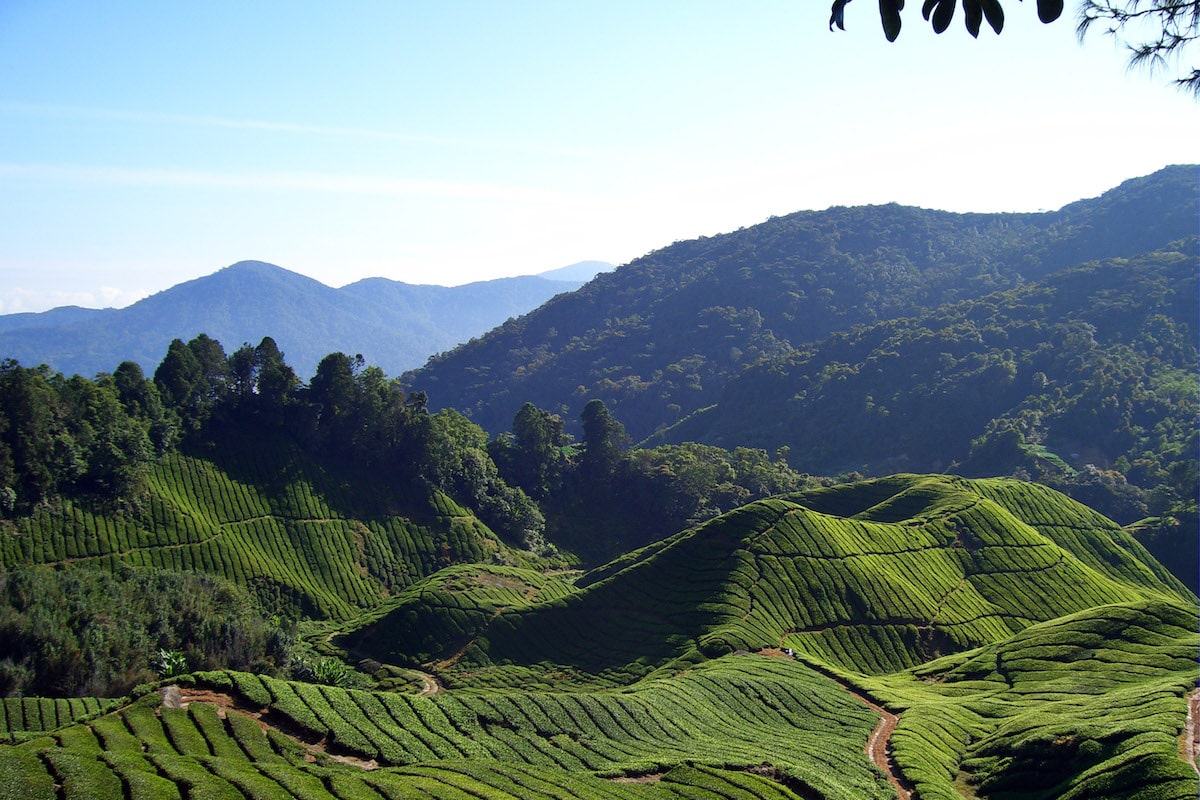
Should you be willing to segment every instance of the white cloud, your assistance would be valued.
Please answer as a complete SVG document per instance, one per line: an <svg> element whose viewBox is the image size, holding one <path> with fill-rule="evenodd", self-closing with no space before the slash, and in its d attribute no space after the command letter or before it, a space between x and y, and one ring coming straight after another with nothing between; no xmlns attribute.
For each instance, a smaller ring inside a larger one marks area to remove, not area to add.
<svg viewBox="0 0 1200 800"><path fill-rule="evenodd" d="M0 290L0 314L7 314L44 311L63 306L80 306L86 308L121 308L132 304L148 296L151 292L144 290L131 290L112 287L100 287L93 290L66 291L60 290L50 290L42 291L19 288Z"/></svg>

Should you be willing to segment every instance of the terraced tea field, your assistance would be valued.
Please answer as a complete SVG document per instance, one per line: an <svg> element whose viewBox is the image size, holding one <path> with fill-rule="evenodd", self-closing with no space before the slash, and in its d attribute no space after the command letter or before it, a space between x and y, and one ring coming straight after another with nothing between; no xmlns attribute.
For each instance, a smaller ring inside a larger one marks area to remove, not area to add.
<svg viewBox="0 0 1200 800"><path fill-rule="evenodd" d="M96 513L64 499L16 521L12 533L0 538L0 566L31 564L95 566L114 570L121 564L216 574L250 587L289 614L350 620L393 594L452 563L486 561L509 549L470 513L442 494L408 499L405 515L380 508L367 517L357 514L356 501L345 486L334 482L294 447L280 453L247 447L223 454L225 470L208 460L175 454L163 458L150 474L148 498L139 512L114 515Z"/></svg>
<svg viewBox="0 0 1200 800"><path fill-rule="evenodd" d="M493 668L498 663L554 665L551 670L581 673L600 685L625 683L672 662L782 645L847 671L883 674L913 667L938 656L1004 640L1032 624L1101 605L1152 599L1190 600L1191 594L1122 529L1089 509L1043 487L1004 480L969 481L945 476L899 476L889 479L756 502L597 570L600 580L581 579L581 591L544 606L507 610L497 616L443 677L452 685L500 685L514 670Z"/></svg>
<svg viewBox="0 0 1200 800"><path fill-rule="evenodd" d="M861 748L875 723L874 715L833 682L796 662L747 655L725 657L672 677L650 680L619 691L574 693L522 692L444 694L432 698L336 689L236 673L203 673L181 691L184 708L163 707L157 694L84 723L63 727L0 751L0 775L17 778L20 794L0 796L55 797L55 784L70 796L129 796L136 799L172 796L168 782L184 797L383 797L436 796L459 797L770 797L887 798L890 791Z"/></svg>
<svg viewBox="0 0 1200 800"><path fill-rule="evenodd" d="M1115 524L1049 489L1011 481L909 475L763 500L634 553L581 577L502 565L421 563L428 549L396 547L422 564L389 585L365 563L368 533L327 544L366 584L393 587L364 612L332 569L311 568L311 598L344 620L335 645L425 677L424 691L365 691L221 670L178 677L123 701L7 699L0 734L0 798L500 798L787 798L817 800L906 797L933 798L1183 800L1200 792L1186 700L1200 678L1197 600ZM41 550L54 558L123 559L164 549L188 552L256 519L270 519L295 535L305 524L297 512L329 514L338 503L317 492L254 508L255 493L231 480L224 491L245 495L236 514L175 506L170 529L196 536L156 545L124 533L126 546L101 555L100 534ZM443 531L473 524L446 505ZM490 541L485 530L458 541L463 550ZM202 474L203 466L180 461L180 474Z"/></svg>
<svg viewBox="0 0 1200 800"><path fill-rule="evenodd" d="M1196 687L1200 637L1195 606L1151 602L1100 607L1030 627L1004 642L935 661L904 673L862 681L901 716L892 742L895 759L925 798L957 798L964 786L979 795L1077 798L1114 797L1195 798L1198 789L1196 765L1190 744L1186 695Z"/></svg>

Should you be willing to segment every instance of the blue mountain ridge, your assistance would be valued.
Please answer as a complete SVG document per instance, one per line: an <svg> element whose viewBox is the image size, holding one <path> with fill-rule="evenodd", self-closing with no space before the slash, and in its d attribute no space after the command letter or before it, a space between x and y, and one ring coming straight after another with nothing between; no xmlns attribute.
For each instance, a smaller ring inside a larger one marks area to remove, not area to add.
<svg viewBox="0 0 1200 800"><path fill-rule="evenodd" d="M265 336L272 337L301 378L311 377L320 358L335 350L360 355L392 376L421 365L431 355L454 347L538 306L555 295L577 289L583 282L531 275L476 282L454 287L409 284L384 278L368 278L337 289L275 265L259 261L242 261L200 278L181 283L122 309L88 309L72 306L42 312L0 315L0 356L30 366L44 363L59 372L89 376L114 370L123 360L136 361L151 375L174 337L186 341L203 332L221 342L228 353L245 343L256 344ZM583 275L611 267L600 262L586 262Z"/></svg>

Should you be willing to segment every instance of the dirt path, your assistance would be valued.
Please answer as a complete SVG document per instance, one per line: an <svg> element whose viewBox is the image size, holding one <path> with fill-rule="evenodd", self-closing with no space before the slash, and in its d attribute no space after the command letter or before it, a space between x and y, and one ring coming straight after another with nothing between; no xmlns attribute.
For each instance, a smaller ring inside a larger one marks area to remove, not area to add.
<svg viewBox="0 0 1200 800"><path fill-rule="evenodd" d="M903 778L890 755L890 738L900 718L884 709L844 684L845 688L867 706L880 715L880 720L874 729L865 748L865 752L871 760L886 776L895 789L900 800L910 800L912 794L909 782Z"/></svg>
<svg viewBox="0 0 1200 800"><path fill-rule="evenodd" d="M498 607L493 613L491 617L485 625L473 636L466 640L456 651L446 658L436 664L437 670L446 669L456 664L465 652L488 628L508 607Z"/></svg>
<svg viewBox="0 0 1200 800"><path fill-rule="evenodd" d="M835 675L814 664L804 661L805 665L821 673L832 680L881 717L873 730L864 749L865 753L876 766L885 774L897 793L899 800L909 800L912 796L912 785L901 773L890 754L890 738L899 720L898 715L891 713L874 702L861 692ZM793 657L779 648L767 648L758 652L762 655L770 657Z"/></svg>
<svg viewBox="0 0 1200 800"><path fill-rule="evenodd" d="M1197 759L1200 755L1200 689L1194 689L1186 695L1187 705L1187 714L1185 726L1179 741L1179 756L1200 773L1200 768L1197 767Z"/></svg>
<svg viewBox="0 0 1200 800"><path fill-rule="evenodd" d="M253 718L265 733L269 727L287 737L307 750L306 760L315 761L318 755L333 761L367 771L378 769L380 765L375 759L365 759L346 753L330 752L324 739L309 738L291 725L284 724L266 709L254 709L244 701L224 692L173 685L159 689L164 707L186 709L193 702L209 703L216 706L219 718L225 719L230 712Z"/></svg>
<svg viewBox="0 0 1200 800"><path fill-rule="evenodd" d="M423 686L418 696L432 696L440 693L443 689L439 681L434 675L425 672L413 671L421 679Z"/></svg>

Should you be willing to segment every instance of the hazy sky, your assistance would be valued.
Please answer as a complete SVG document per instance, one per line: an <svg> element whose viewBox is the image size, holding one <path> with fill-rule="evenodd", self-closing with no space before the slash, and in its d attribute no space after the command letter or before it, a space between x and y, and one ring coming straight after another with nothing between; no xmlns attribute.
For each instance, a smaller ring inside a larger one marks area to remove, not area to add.
<svg viewBox="0 0 1200 800"><path fill-rule="evenodd" d="M959 19L940 37L929 31L912 2L898 43L885 42L874 2L850 3L845 33L828 31L829 0L544 0L381 0L377 2L237 2L0 0L0 314L62 305L117 306L246 258L268 261L337 287L366 276L448 285L551 269L589 258L621 264L674 241L728 231L792 211L893 201L959 211L1054 209L1171 163L1200 162L1200 104L1167 85L1168 76L1127 71L1124 52L1102 35L1078 44L1070 11L1050 27L1037 23L1034 3L1006 0L1007 30L970 39Z"/></svg>

